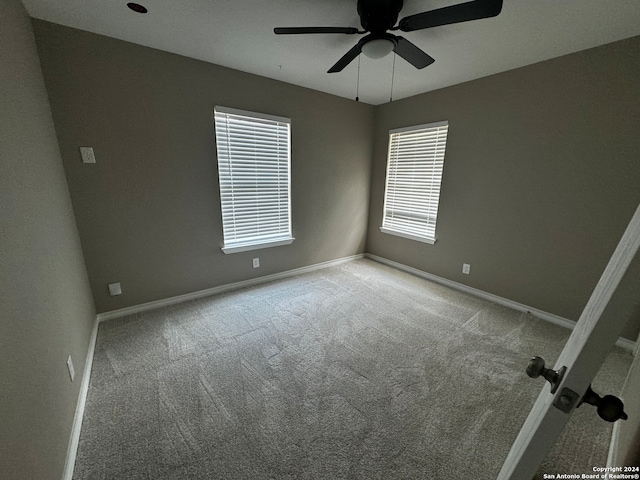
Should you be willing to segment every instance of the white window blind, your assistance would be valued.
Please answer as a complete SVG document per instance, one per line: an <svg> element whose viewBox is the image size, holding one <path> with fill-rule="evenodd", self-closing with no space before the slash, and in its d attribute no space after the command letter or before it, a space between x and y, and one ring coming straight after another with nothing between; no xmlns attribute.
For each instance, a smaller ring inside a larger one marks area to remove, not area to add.
<svg viewBox="0 0 640 480"><path fill-rule="evenodd" d="M428 243L435 243L435 233L441 182L448 129L448 121L405 128L390 131L387 172L385 192L383 221L381 231Z"/></svg>
<svg viewBox="0 0 640 480"><path fill-rule="evenodd" d="M290 119L220 107L216 107L214 111L224 242L223 252L230 253L292 243L290 205Z"/></svg>

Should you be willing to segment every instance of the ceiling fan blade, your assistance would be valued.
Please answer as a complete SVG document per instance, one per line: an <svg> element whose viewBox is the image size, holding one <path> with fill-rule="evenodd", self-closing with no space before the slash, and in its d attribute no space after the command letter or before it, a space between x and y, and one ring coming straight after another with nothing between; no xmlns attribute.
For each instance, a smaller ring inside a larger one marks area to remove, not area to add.
<svg viewBox="0 0 640 480"><path fill-rule="evenodd" d="M475 0L409 16L400 20L398 28L402 31L407 32L433 27L497 16L501 12L503 0Z"/></svg>
<svg viewBox="0 0 640 480"><path fill-rule="evenodd" d="M433 63L435 60L415 45L402 37L397 36L394 52L415 67L421 69Z"/></svg>
<svg viewBox="0 0 640 480"><path fill-rule="evenodd" d="M336 73L341 71L352 61L357 58L361 51L361 43L359 42L351 49L334 65L329 69L327 73Z"/></svg>
<svg viewBox="0 0 640 480"><path fill-rule="evenodd" d="M274 29L274 33L279 35L284 34L355 34L359 32L357 28L353 27L278 27Z"/></svg>

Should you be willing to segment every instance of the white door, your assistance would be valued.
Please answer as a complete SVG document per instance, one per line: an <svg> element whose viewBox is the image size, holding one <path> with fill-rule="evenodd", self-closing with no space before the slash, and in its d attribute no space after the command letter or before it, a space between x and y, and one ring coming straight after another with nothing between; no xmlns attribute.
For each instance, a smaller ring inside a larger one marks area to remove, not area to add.
<svg viewBox="0 0 640 480"><path fill-rule="evenodd" d="M640 205L636 211L581 315L553 370L558 371L564 366L567 370L553 395L549 384L545 384L511 449L498 476L498 480L528 480L532 479L583 396L611 348L618 338L628 318L609 316L606 310L614 304L611 300L631 261L640 247ZM581 408L593 408L593 422L604 421L598 417L595 407L585 406ZM564 408L568 413L563 412L559 407ZM605 395L609 392L597 392Z"/></svg>

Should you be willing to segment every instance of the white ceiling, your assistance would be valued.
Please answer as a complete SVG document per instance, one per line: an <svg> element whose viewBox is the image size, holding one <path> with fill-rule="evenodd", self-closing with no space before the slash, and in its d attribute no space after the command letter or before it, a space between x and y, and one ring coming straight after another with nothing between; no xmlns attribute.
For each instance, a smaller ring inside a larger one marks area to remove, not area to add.
<svg viewBox="0 0 640 480"><path fill-rule="evenodd" d="M171 52L348 98L356 98L358 60L354 61L340 73L327 74L327 70L360 39L360 35L309 35L275 36L272 28L280 26L360 26L354 0L136 0L150 11L143 15L135 13L125 6L128 0L23 0L29 14L33 17ZM437 60L431 65L419 71L396 56L392 98L399 99L600 45L640 34L640 0L505 0L502 12L498 17L401 34ZM388 103L391 91L393 54L382 59L373 60L361 55L359 93L360 101L372 104ZM463 0L406 0L399 18L435 8L458 3Z"/></svg>

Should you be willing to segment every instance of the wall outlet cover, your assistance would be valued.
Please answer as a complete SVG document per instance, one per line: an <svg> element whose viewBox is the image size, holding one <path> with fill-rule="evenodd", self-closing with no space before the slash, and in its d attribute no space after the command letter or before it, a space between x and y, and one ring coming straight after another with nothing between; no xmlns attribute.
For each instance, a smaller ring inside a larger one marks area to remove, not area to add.
<svg viewBox="0 0 640 480"><path fill-rule="evenodd" d="M119 282L115 283L112 283L108 285L110 295L113 296L121 295L122 291L121 286Z"/></svg>
<svg viewBox="0 0 640 480"><path fill-rule="evenodd" d="M253 258L253 268L257 268L261 265L260 264L259 258Z"/></svg>
<svg viewBox="0 0 640 480"><path fill-rule="evenodd" d="M470 274L470 264L463 263L463 267L462 272L464 274Z"/></svg>
<svg viewBox="0 0 640 480"><path fill-rule="evenodd" d="M83 163L96 163L94 152L92 147L80 147L80 150Z"/></svg>

